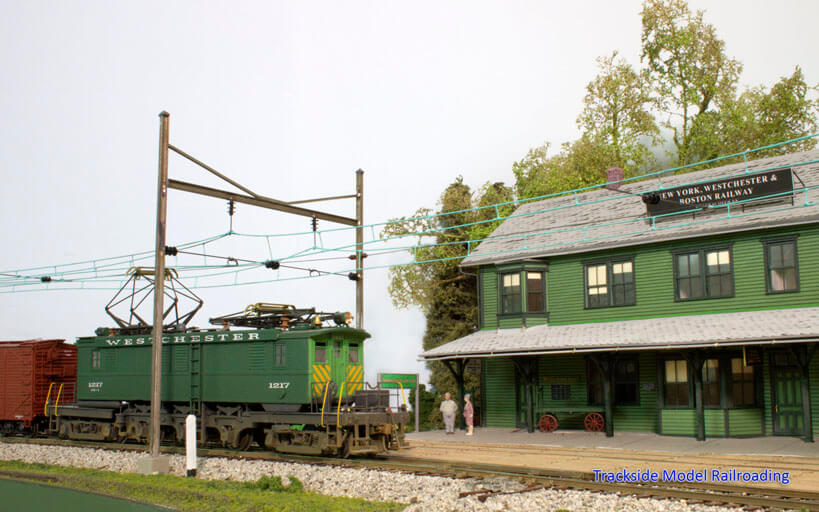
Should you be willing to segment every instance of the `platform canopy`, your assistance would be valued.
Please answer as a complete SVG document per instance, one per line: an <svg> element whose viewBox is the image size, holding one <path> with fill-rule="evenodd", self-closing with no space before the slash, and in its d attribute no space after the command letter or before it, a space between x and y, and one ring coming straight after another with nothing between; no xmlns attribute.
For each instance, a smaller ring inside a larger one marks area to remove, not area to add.
<svg viewBox="0 0 819 512"><path fill-rule="evenodd" d="M819 341L819 308L815 307L697 315L566 325L541 325L536 327L479 331L422 353L419 358L426 361L435 360L520 356L547 354L621 351L727 347L747 345L770 345Z"/></svg>

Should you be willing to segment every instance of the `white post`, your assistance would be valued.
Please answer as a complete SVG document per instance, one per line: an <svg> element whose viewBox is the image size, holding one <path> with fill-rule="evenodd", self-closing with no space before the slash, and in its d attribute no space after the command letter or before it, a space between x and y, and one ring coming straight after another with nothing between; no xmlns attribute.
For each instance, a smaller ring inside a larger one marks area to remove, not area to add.
<svg viewBox="0 0 819 512"><path fill-rule="evenodd" d="M196 416L190 413L186 418L186 477L195 477L197 469L197 440L196 435L197 431L196 424Z"/></svg>

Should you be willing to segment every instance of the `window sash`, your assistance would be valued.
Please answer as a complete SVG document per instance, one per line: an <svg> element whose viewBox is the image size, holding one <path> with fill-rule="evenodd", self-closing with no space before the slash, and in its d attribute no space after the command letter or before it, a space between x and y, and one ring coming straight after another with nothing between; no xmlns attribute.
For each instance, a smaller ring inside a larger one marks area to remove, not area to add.
<svg viewBox="0 0 819 512"><path fill-rule="evenodd" d="M744 366L742 358L732 358L731 361L731 394L733 407L744 407L756 405L756 379L754 366Z"/></svg>
<svg viewBox="0 0 819 512"><path fill-rule="evenodd" d="M765 244L768 287L768 293L798 291L798 275L797 266L796 243L793 239L779 242L769 242Z"/></svg>
<svg viewBox="0 0 819 512"><path fill-rule="evenodd" d="M622 261L612 261L603 263L587 264L584 271L586 283L586 308L594 308L629 305L635 304L634 267L632 259Z"/></svg>
<svg viewBox="0 0 819 512"><path fill-rule="evenodd" d="M521 293L520 272L506 273L501 275L501 312L505 314L516 313L521 313L521 299L522 297Z"/></svg>
<svg viewBox="0 0 819 512"><path fill-rule="evenodd" d="M690 402L688 376L687 361L683 359L676 360L665 360L664 402L666 406L688 406Z"/></svg>
<svg viewBox="0 0 819 512"><path fill-rule="evenodd" d="M677 300L694 300L698 299L730 297L734 295L734 285L731 249L727 248L706 249L690 252L675 254L673 258Z"/></svg>

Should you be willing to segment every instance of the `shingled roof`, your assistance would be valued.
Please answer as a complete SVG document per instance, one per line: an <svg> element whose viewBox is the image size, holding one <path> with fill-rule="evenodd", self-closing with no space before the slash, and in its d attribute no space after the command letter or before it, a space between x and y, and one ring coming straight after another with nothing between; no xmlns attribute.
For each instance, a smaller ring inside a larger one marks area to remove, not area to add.
<svg viewBox="0 0 819 512"><path fill-rule="evenodd" d="M518 261L527 258L538 258L725 233L751 230L765 227L795 225L819 222L819 149L729 165L702 171L674 175L670 172L637 181L624 182L618 192L602 188L579 194L572 194L523 204L484 241L461 262L462 267ZM653 191L787 167L794 170L794 190L793 201L758 204L746 204L704 209L695 213L684 213L660 217L648 217L641 195Z"/></svg>
<svg viewBox="0 0 819 512"><path fill-rule="evenodd" d="M589 352L620 350L649 350L760 344L774 344L819 341L819 308L795 308L774 310L711 314L555 326L544 325L528 328L479 331L422 353L420 357L425 360L433 360L470 357L479 358L502 356Z"/></svg>

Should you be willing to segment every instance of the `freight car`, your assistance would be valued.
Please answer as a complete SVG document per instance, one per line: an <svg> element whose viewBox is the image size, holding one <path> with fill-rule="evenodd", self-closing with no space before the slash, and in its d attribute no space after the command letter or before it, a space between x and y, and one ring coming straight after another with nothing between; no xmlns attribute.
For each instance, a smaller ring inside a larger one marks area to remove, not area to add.
<svg viewBox="0 0 819 512"><path fill-rule="evenodd" d="M219 329L166 329L162 339L162 390L161 433L164 442L183 442L187 414L196 414L201 440L245 451L254 442L267 449L292 453L341 455L378 453L401 446L409 416L405 405L394 411L390 408L388 391L365 389L363 343L371 335L348 325L352 316L342 313L329 314L277 304L256 304L239 313L211 320ZM98 328L97 336L78 339L77 402L48 404L47 410L60 437L76 439L147 442L150 432L150 372L153 339L147 326L122 326L118 329Z"/></svg>
<svg viewBox="0 0 819 512"><path fill-rule="evenodd" d="M77 348L61 340L50 340L0 341L0 434L46 434L50 428L45 409L48 402L60 400L67 402L75 400L75 386L77 366Z"/></svg>

